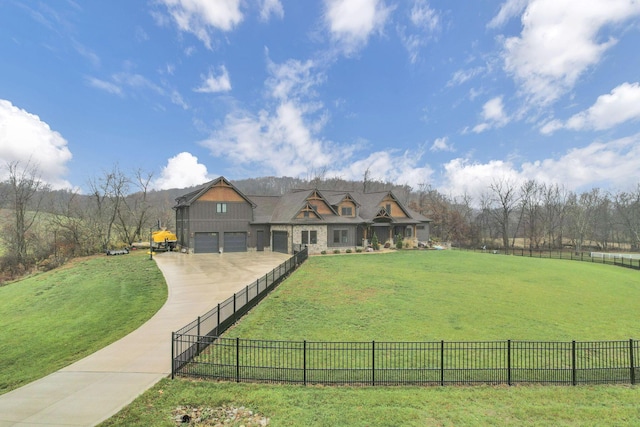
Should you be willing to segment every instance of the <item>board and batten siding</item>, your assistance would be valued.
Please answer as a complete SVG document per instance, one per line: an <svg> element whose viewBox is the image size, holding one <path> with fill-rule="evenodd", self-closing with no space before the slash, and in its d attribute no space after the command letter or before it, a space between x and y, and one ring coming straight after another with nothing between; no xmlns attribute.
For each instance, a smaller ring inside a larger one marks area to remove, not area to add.
<svg viewBox="0 0 640 427"><path fill-rule="evenodd" d="M353 247L357 246L356 239L356 225L341 225L337 224L335 225L329 225L327 228L327 247ZM334 242L334 232L337 230L347 230L347 242Z"/></svg>
<svg viewBox="0 0 640 427"><path fill-rule="evenodd" d="M220 202L226 204L226 212L222 213L217 213L217 202L201 201L199 200L191 205L190 220L190 232L201 232L210 231L223 232L228 231L245 232L249 232L249 223L252 219L253 211L251 205L245 202Z"/></svg>

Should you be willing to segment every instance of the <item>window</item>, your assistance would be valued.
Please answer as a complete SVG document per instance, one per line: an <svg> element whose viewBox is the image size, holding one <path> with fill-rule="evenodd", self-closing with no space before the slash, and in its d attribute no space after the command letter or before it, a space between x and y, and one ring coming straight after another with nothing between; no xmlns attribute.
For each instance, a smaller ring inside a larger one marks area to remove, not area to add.
<svg viewBox="0 0 640 427"><path fill-rule="evenodd" d="M301 236L301 243L304 244L317 244L317 231L313 230L309 231L304 230L306 231L302 231Z"/></svg>
<svg viewBox="0 0 640 427"><path fill-rule="evenodd" d="M216 212L219 213L226 213L227 211L227 204L225 203L217 203L216 208Z"/></svg>
<svg viewBox="0 0 640 427"><path fill-rule="evenodd" d="M305 218L309 218L309 211L304 211L303 213L303 217Z"/></svg>
<svg viewBox="0 0 640 427"><path fill-rule="evenodd" d="M352 216L352 207L342 207L341 210L341 215L344 216Z"/></svg>
<svg viewBox="0 0 640 427"><path fill-rule="evenodd" d="M333 235L333 243L348 243L348 230L334 230Z"/></svg>
<svg viewBox="0 0 640 427"><path fill-rule="evenodd" d="M390 215L391 215L391 204L386 204L386 208L385 209L387 214Z"/></svg>

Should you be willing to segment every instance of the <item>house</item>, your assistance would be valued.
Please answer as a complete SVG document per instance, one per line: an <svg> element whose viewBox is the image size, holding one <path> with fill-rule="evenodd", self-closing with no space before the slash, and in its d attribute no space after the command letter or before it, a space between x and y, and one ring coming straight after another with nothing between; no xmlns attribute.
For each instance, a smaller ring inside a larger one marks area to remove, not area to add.
<svg viewBox="0 0 640 427"><path fill-rule="evenodd" d="M367 192L309 189L292 191L281 196L246 196L222 176L197 189L176 199L176 232L178 243L182 248L194 253L208 253L269 250L286 253L291 253L304 246L309 247L309 253L366 246L375 234L381 244L392 242L400 235L406 243L414 246L429 239L429 219L405 207L391 191Z"/></svg>

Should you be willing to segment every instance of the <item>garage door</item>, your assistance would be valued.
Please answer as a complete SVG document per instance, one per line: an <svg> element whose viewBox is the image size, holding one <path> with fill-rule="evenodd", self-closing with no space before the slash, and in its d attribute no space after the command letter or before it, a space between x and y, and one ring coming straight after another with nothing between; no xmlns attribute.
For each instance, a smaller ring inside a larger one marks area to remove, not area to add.
<svg viewBox="0 0 640 427"><path fill-rule="evenodd" d="M247 233L243 232L224 232L224 243L223 248L224 252L247 252Z"/></svg>
<svg viewBox="0 0 640 427"><path fill-rule="evenodd" d="M284 253L288 253L287 235L287 231L273 231L272 236L272 251Z"/></svg>
<svg viewBox="0 0 640 427"><path fill-rule="evenodd" d="M217 253L219 249L218 233L206 232L197 232L194 236L194 253Z"/></svg>

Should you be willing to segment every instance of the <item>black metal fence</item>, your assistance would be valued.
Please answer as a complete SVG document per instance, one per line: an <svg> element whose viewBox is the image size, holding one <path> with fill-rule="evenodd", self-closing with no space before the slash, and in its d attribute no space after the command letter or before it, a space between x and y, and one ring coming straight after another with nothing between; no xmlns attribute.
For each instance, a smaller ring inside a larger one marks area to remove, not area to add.
<svg viewBox="0 0 640 427"><path fill-rule="evenodd" d="M534 249L512 248L509 253L511 255L538 258L558 259L582 261L602 264L606 264L630 268L640 270L640 254L606 253L600 252L578 251L566 249L551 250L547 249ZM479 249L475 248L470 250L476 252L481 252L493 254L502 254L502 249Z"/></svg>
<svg viewBox="0 0 640 427"><path fill-rule="evenodd" d="M181 363L175 373L180 376L206 378L232 381L338 385L420 385L535 384L572 385L595 384L635 384L640 374L640 369L637 365L640 355L640 341L631 339L627 341L564 342L502 341L478 342L333 342L275 341L219 338L214 336L182 335L174 338L178 344L186 348L200 347L200 353L188 362Z"/></svg>
<svg viewBox="0 0 640 427"><path fill-rule="evenodd" d="M291 272L307 259L309 251L305 248L295 253L292 257L265 275L235 294L192 322L172 334L172 378L188 363L205 349L207 340L219 336L256 305ZM201 339L195 340L189 338L197 335Z"/></svg>

